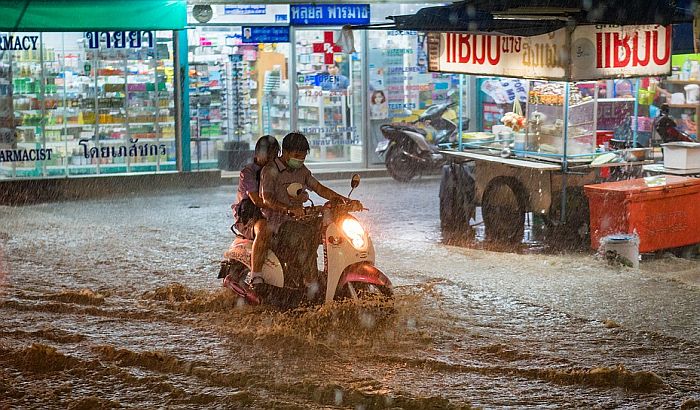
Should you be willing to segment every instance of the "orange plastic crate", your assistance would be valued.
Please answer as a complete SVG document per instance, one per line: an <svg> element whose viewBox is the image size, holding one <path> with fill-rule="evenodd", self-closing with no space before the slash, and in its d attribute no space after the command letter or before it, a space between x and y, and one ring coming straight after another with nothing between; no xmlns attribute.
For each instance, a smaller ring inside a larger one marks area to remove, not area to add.
<svg viewBox="0 0 700 410"><path fill-rule="evenodd" d="M700 179L674 176L665 176L666 184L662 186L649 186L644 178L592 185L586 185L584 189L589 200L590 216L591 246L595 249L599 248L601 238L611 234L624 233L636 233L640 240L639 252L649 252L700 243Z"/></svg>

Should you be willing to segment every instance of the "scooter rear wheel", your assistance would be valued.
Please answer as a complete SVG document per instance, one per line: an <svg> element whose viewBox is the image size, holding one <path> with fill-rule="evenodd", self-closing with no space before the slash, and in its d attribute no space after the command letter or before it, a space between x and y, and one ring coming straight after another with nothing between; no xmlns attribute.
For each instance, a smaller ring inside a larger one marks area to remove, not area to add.
<svg viewBox="0 0 700 410"><path fill-rule="evenodd" d="M385 162L388 172L393 179L400 182L408 182L415 176L418 166L415 159L405 154L418 155L415 145L416 144L409 140L402 140L392 145L387 153Z"/></svg>

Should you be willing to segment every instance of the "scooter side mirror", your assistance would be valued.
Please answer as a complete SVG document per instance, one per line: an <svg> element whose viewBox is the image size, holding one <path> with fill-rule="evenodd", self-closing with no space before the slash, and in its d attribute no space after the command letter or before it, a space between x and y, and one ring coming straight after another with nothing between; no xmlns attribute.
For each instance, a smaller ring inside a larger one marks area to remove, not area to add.
<svg viewBox="0 0 700 410"><path fill-rule="evenodd" d="M351 180L351 189L349 194L348 195L349 198L350 196L356 187L359 186L360 182L360 175L358 174L353 174Z"/></svg>
<svg viewBox="0 0 700 410"><path fill-rule="evenodd" d="M354 189L359 186L360 182L360 178L361 179L359 174L353 174L351 180L351 188Z"/></svg>

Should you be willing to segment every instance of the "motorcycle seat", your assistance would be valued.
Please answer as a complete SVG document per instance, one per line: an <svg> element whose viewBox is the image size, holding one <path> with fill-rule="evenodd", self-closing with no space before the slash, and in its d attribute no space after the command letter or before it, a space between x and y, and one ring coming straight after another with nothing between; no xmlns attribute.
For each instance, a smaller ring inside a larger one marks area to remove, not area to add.
<svg viewBox="0 0 700 410"><path fill-rule="evenodd" d="M383 134L399 133L406 131L416 132L421 134L426 137L428 132L423 129L413 126L408 125L392 124L386 124L381 126L381 130Z"/></svg>

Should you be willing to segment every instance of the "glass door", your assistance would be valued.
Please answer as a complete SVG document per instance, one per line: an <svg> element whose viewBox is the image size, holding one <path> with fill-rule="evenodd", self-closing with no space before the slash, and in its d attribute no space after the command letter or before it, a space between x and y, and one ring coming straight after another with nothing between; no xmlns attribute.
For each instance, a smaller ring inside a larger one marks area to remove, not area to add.
<svg viewBox="0 0 700 410"><path fill-rule="evenodd" d="M341 52L340 48L335 42L340 33L340 29L317 29L301 29L295 31L296 49L296 85L298 92L297 129L308 137L311 149L307 162L362 162L362 140L361 136L363 87L361 75L362 71L361 48L359 37L355 39L355 53L349 55Z"/></svg>

